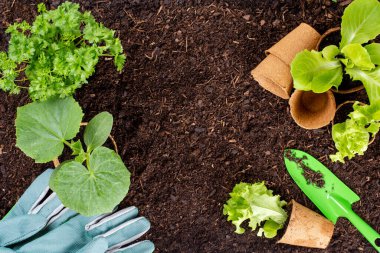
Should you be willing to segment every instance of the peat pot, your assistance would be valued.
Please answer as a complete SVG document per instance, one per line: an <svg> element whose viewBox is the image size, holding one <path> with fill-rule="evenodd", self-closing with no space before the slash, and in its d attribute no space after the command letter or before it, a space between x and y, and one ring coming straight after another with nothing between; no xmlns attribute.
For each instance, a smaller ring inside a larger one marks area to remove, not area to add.
<svg viewBox="0 0 380 253"><path fill-rule="evenodd" d="M265 52L267 56L256 68L251 71L251 74L256 81L265 89L274 94L284 99L289 99L293 87L293 83L290 71L290 65L297 53L306 49L311 50L315 48L321 36L316 30L307 24L302 23L289 33L278 42Z"/></svg>
<svg viewBox="0 0 380 253"><path fill-rule="evenodd" d="M335 115L336 109L336 104L334 94L330 91L323 93L314 93L310 91L295 90L291 97L289 101L291 115L296 123L303 128L308 129L317 129L327 125L332 121Z"/></svg>
<svg viewBox="0 0 380 253"><path fill-rule="evenodd" d="M334 229L334 224L321 215L307 208L293 200L291 201L292 209L290 219L284 235L282 237L278 242L279 243L287 244L306 247L317 248L325 249L328 245L332 237Z"/></svg>

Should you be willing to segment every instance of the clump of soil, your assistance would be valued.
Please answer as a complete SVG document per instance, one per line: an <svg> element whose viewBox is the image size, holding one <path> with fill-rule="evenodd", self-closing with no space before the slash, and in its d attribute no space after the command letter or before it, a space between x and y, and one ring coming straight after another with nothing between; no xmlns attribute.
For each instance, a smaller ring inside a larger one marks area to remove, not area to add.
<svg viewBox="0 0 380 253"><path fill-rule="evenodd" d="M285 150L285 156L287 159L296 163L298 168L302 170L302 174L306 180L308 184L312 184L320 188L324 187L325 183L324 179L323 178L323 174L318 171L315 171L308 166L307 166L305 162L307 159L306 155L301 158L298 158L293 154L291 150L287 150L286 152Z"/></svg>

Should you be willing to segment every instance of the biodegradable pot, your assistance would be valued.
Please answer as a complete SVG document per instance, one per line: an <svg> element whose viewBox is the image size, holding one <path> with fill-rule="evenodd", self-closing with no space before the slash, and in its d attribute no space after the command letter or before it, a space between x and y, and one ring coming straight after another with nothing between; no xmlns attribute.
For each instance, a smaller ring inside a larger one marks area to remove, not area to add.
<svg viewBox="0 0 380 253"><path fill-rule="evenodd" d="M326 31L326 32L322 34L317 43L315 49L318 51L320 51L324 48L321 48L321 45L323 41L324 41L334 34L340 31L340 27L334 27L336 28L331 28Z"/></svg>
<svg viewBox="0 0 380 253"><path fill-rule="evenodd" d="M291 214L287 228L284 235L282 237L278 242L279 243L287 244L306 247L315 248L325 249L328 245L332 237L334 229L334 224L322 216L298 203L294 200L291 201L292 209Z"/></svg>
<svg viewBox="0 0 380 253"><path fill-rule="evenodd" d="M334 28L328 29L320 38L315 48L318 51L320 51L324 48L321 48L322 43L327 39L332 36L336 33L340 32L340 27L336 27ZM364 89L364 86L361 82L360 84L351 88L347 89L342 89L338 90L332 86L331 91L338 94L348 94L356 92L361 90ZM346 80L350 82L352 81L350 80ZM342 81L345 82L345 80Z"/></svg>
<svg viewBox="0 0 380 253"><path fill-rule="evenodd" d="M118 148L115 140L112 135L109 135L108 137L111 141L114 146L114 149L117 154L118 152ZM53 164L56 169L60 164L59 160L60 159L56 158L53 160ZM79 125L82 126L87 126L88 124L88 122L83 122Z"/></svg>
<svg viewBox="0 0 380 253"><path fill-rule="evenodd" d="M280 97L284 99L289 99L291 91L293 87L292 78L290 74L290 67L278 58L270 54L254 69L251 73L253 77L263 88Z"/></svg>
<svg viewBox="0 0 380 253"><path fill-rule="evenodd" d="M293 84L290 69L290 65L297 53L305 49L309 50L314 49L321 35L313 28L305 23L302 23L269 49L265 51L267 56L256 68L251 71L251 74L256 81L265 89L278 96L285 99L289 99Z"/></svg>
<svg viewBox="0 0 380 253"><path fill-rule="evenodd" d="M332 92L328 91L324 93L313 93L312 91L308 91L296 90L292 95L289 101L291 115L296 123L300 126L306 129L317 129L327 125L332 121L335 115L336 109L336 105L335 98Z"/></svg>

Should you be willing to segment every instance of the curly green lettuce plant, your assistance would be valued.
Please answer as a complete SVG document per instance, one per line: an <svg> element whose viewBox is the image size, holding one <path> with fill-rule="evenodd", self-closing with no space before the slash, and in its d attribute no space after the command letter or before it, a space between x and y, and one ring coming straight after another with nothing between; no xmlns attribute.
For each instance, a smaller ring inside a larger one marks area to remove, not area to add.
<svg viewBox="0 0 380 253"><path fill-rule="evenodd" d="M335 145L339 152L329 157L334 161L339 161L344 162L344 158L352 159L357 154L362 156L367 149L371 139L379 132L380 126L380 101L376 101L370 105L363 105L359 102L356 102L353 106L353 111L347 116L349 117L344 123L334 124L332 134Z"/></svg>
<svg viewBox="0 0 380 253"><path fill-rule="evenodd" d="M42 101L52 97L58 96L62 98L72 95L76 89L88 82L88 79L94 72L100 56L107 56L114 57L114 63L118 71L122 70L126 58L119 38L115 38L115 31L107 28L102 24L97 22L90 12L80 13L78 4L65 2L56 9L47 11L43 2L37 6L39 14L33 23L29 24L25 21L10 25L5 32L11 35L7 52L0 52L0 89L13 94L19 93L21 89L27 89L32 101ZM21 86L28 80L30 86Z"/></svg>
<svg viewBox="0 0 380 253"><path fill-rule="evenodd" d="M266 238L272 238L276 236L279 229L283 228L288 216L286 212L283 208L286 204L286 202L280 200L280 196L278 195L273 196L273 192L267 189L263 181L259 183L252 184L246 183L240 183L235 186L230 194L230 198L224 206L223 214L228 216L227 220L232 222L236 227L235 233L241 234L245 232L245 229L240 226L244 221L249 220L248 226L254 231L258 226L262 226L258 231L258 236L262 236L263 233Z"/></svg>
<svg viewBox="0 0 380 253"><path fill-rule="evenodd" d="M73 140L79 132L83 115L81 107L72 97L61 99L54 98L41 102L35 102L18 108L16 120L16 145L27 155L32 158L38 163L50 162L62 154L65 146L72 150L73 159L65 161L58 166L53 173L50 180L50 187L58 196L65 206L84 215L89 216L110 212L121 202L128 192L130 184L130 174L120 157L115 151L102 146L106 141L111 131L113 123L113 116L107 112L103 112L97 115L89 122L84 131L83 137L85 149L81 140Z"/></svg>
<svg viewBox="0 0 380 253"><path fill-rule="evenodd" d="M358 154L362 154L368 147L371 136L375 135L378 131L374 124L376 120L377 116L371 115L364 117L360 116L360 122L355 119L357 115L362 115L364 111L370 113L376 112L377 104L380 100L380 43L371 43L380 33L380 2L377 0L354 0L345 10L342 18L341 31L341 40L339 46L331 45L323 48L321 52L306 50L297 54L291 65L291 73L294 80L294 87L299 90L310 91L317 93L323 93L334 87L338 89L342 82L344 72L354 80L361 81L364 85L366 91L370 102L370 106L364 106L357 104L353 107L354 111L349 116L346 122L335 124L332 129L332 134L338 153L329 157L334 161L344 162L345 157L351 158Z"/></svg>

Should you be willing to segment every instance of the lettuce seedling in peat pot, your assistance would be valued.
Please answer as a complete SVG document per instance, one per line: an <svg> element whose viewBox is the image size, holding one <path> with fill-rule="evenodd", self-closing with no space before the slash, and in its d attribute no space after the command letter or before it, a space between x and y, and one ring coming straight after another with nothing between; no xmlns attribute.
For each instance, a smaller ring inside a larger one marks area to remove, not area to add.
<svg viewBox="0 0 380 253"><path fill-rule="evenodd" d="M306 247L317 248L323 249L327 247L333 234L334 225L324 217L318 214L293 200L290 202L291 208L291 213L289 219L287 212L284 207L288 204L278 195L273 195L273 192L266 187L264 181L252 184L248 183L237 183L230 194L230 198L224 206L223 210L223 214L228 216L227 220L232 222L236 227L235 233L242 234L246 231L243 227L249 227L254 231L259 226L258 237L263 235L267 238L274 238L280 229L283 229L286 223L286 230L282 235L278 243L281 243Z"/></svg>
<svg viewBox="0 0 380 253"><path fill-rule="evenodd" d="M113 121L112 115L107 112L103 112L97 115L89 122L84 131L84 143L86 148L83 147L81 140L73 140L78 134L83 116L82 110L78 103L71 97L61 99L55 98L40 102L35 102L18 108L16 120L16 145L27 155L32 158L38 163L44 163L52 161L62 154L65 145L72 150L73 159L61 163L52 174L50 181L50 187L58 196L65 206L84 215L89 216L110 212L121 202L128 192L130 183L130 174L119 155L114 151L103 146L111 132Z"/></svg>
<svg viewBox="0 0 380 253"><path fill-rule="evenodd" d="M279 195L273 196L272 191L267 189L263 181L259 183L252 184L246 183L240 183L235 186L230 194L230 198L224 206L223 214L228 216L227 220L232 222L236 227L235 233L241 234L245 232L245 229L241 227L242 223L247 220L249 220L248 226L254 231L259 226L263 226L258 230L258 235L262 236L263 233L266 238L272 238L277 235L277 231L283 227L288 217L287 212L282 208L287 204L285 201L281 201Z"/></svg>
<svg viewBox="0 0 380 253"><path fill-rule="evenodd" d="M76 89L88 82L88 79L94 72L100 56L114 57L114 63L118 71L122 70L126 59L120 39L115 37L115 31L107 28L102 24L97 22L90 12L80 13L78 4L65 2L55 10L47 11L43 2L37 6L39 14L31 25L25 21L10 25L5 32L11 35L7 52L0 52L0 89L13 94L19 93L21 89L27 89L32 101L42 101L52 97L58 96L62 98L72 95ZM29 87L23 85L25 81L29 81Z"/></svg>
<svg viewBox="0 0 380 253"><path fill-rule="evenodd" d="M357 154L362 155L367 149L371 138L379 131L378 114L378 104L380 100L380 44L370 42L380 34L380 2L377 0L354 0L345 10L342 18L341 31L341 40L339 46L331 45L323 48L321 52L306 50L297 54L291 65L291 72L294 82L295 89L317 93L324 93L334 86L337 90L343 81L343 73L348 74L352 80L360 81L364 84L370 103L369 105L361 105L357 102L353 107L354 111L350 115L346 122L335 124L332 129L332 134L338 153L329 157L334 161L338 161L343 162L346 157L350 159Z"/></svg>

